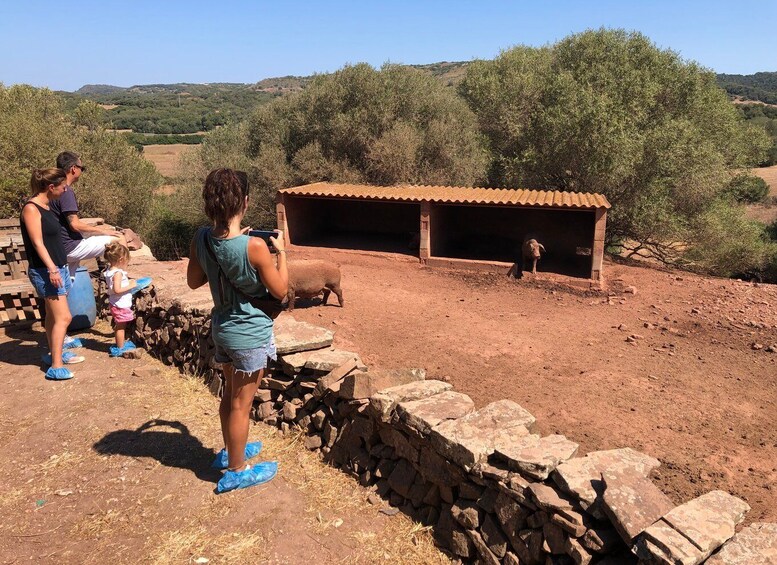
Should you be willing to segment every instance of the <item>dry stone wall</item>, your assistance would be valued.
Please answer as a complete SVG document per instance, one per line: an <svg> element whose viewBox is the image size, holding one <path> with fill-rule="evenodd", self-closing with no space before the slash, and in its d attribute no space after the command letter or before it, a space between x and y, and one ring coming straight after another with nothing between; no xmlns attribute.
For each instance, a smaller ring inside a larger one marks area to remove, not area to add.
<svg viewBox="0 0 777 565"><path fill-rule="evenodd" d="M535 432L535 418L517 403L503 399L476 410L470 397L457 391L447 382L429 379L421 368L386 370L366 367L357 353L332 348L333 332L281 315L276 322L276 340L279 356L260 383L251 416L286 433L298 433L307 448L318 452L325 463L338 467L373 492L368 499L388 515L400 511L433 528L436 541L457 560L493 564L604 564L657 563L691 565L704 562L719 564L777 563L777 524L754 524L734 535L749 508L744 501L717 490L676 507L648 478L660 461L628 448L579 454L578 445L562 435L541 436ZM213 360L214 346L210 336L209 297L183 301L174 288L166 300L159 285L137 296L135 339L165 363L202 377L216 396L222 391L221 374Z"/></svg>

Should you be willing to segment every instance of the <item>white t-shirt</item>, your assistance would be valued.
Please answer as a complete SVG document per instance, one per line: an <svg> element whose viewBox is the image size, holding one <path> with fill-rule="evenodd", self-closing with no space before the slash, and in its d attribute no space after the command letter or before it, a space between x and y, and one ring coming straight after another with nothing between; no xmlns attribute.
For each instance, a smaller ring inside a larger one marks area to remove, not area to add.
<svg viewBox="0 0 777 565"><path fill-rule="evenodd" d="M128 283L128 279L127 272L121 269L110 267L103 272L106 283L109 301L111 305L120 308L132 308L132 296L129 290L119 293L115 293L113 286L114 275L117 273L121 273L121 280L122 286L126 286Z"/></svg>

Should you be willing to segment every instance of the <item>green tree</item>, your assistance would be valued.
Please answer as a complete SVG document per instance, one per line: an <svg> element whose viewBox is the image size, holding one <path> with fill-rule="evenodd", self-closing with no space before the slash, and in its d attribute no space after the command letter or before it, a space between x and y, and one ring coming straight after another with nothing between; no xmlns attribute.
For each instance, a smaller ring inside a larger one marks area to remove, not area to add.
<svg viewBox="0 0 777 565"><path fill-rule="evenodd" d="M715 75L671 51L659 49L640 33L604 29L573 35L551 46L540 48L516 47L491 61L472 64L459 90L476 113L494 154L488 183L497 186L603 192L614 206L608 217L608 236L611 241L635 241L668 251L684 247L668 244L687 241L701 232L691 224L715 206L730 178L729 170L751 166L762 160L770 143L760 128L748 127L715 81ZM712 222L718 228L727 229L725 224Z"/></svg>
<svg viewBox="0 0 777 565"><path fill-rule="evenodd" d="M0 85L0 216L11 217L18 215L19 201L29 195L29 180L32 169L54 166L56 155L64 150L75 151L82 156L89 169L78 184L79 204L83 216L101 216L109 222L140 230L144 229L153 190L161 184L162 179L153 166L148 162L121 136L106 131L96 124L76 124L65 114L61 98L50 90L21 85L6 88ZM83 111L82 117L88 116L91 112Z"/></svg>
<svg viewBox="0 0 777 565"><path fill-rule="evenodd" d="M470 185L483 179L487 157L475 118L463 102L430 75L416 69L395 65L386 65L377 71L365 63L346 67L335 73L316 77L304 91L260 107L249 120L248 137L248 155L262 163L264 154L283 155L289 174L270 175L285 182L303 183L324 180L352 182L362 181L379 184L414 183Z"/></svg>

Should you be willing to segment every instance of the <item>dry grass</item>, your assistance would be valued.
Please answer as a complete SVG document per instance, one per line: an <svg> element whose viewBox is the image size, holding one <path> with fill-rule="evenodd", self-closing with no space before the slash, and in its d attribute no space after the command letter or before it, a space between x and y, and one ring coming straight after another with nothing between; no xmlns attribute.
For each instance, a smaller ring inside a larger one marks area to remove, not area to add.
<svg viewBox="0 0 777 565"><path fill-rule="evenodd" d="M767 224L777 221L777 165L766 167L752 169L751 173L763 179L769 186L769 193L764 204L755 204L747 206L747 216L751 219Z"/></svg>
<svg viewBox="0 0 777 565"><path fill-rule="evenodd" d="M756 168L751 170L754 175L758 176L766 181L770 188L769 196L777 196L777 165L769 167Z"/></svg>
<svg viewBox="0 0 777 565"><path fill-rule="evenodd" d="M260 531L233 533L224 533L215 535L202 526L197 526L187 529L168 532L161 536L157 546L148 560L155 565L175 565L183 563L195 563L197 559L204 557L214 563L256 563L265 561L267 540Z"/></svg>
<svg viewBox="0 0 777 565"><path fill-rule="evenodd" d="M168 178L174 178L178 176L180 158L183 153L190 150L195 146L184 144L164 144L160 145L144 145L143 156L155 165L160 174Z"/></svg>

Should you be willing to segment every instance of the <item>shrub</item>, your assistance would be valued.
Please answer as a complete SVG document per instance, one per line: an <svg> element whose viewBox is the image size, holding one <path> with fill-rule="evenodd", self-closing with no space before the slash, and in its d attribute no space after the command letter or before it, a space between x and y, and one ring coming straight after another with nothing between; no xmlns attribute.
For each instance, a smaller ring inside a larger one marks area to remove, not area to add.
<svg viewBox="0 0 777 565"><path fill-rule="evenodd" d="M755 203L764 201L769 192L769 187L765 180L754 175L746 174L737 174L725 187L724 192L729 195L738 202L745 203Z"/></svg>

